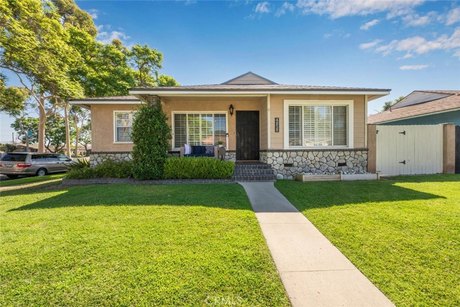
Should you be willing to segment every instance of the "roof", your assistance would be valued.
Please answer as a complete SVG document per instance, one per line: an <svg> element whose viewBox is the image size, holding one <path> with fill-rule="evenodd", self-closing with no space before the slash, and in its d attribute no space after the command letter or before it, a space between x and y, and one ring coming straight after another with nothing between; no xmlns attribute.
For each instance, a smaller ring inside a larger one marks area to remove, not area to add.
<svg viewBox="0 0 460 307"><path fill-rule="evenodd" d="M390 89L372 88L350 87L323 86L303 85L293 85L279 84L266 78L252 72L248 72L244 74L220 84L196 85L191 85L171 87L138 87L130 89L130 94L137 95L148 94L160 96L170 94L180 95L191 94L212 94L216 93L225 94L260 94L264 95L272 93L288 93L299 94L303 93L324 94L338 92L348 94L364 94L375 95L379 97L389 94Z"/></svg>
<svg viewBox="0 0 460 307"><path fill-rule="evenodd" d="M375 114L368 117L368 123L375 124L389 122L416 117L445 112L460 110L460 90L415 90L399 102L392 106L390 110Z"/></svg>
<svg viewBox="0 0 460 307"><path fill-rule="evenodd" d="M112 96L98 97L94 97L79 99L72 99L70 100L70 104L75 105L85 106L86 107L90 105L99 104L140 104L141 100L135 96L129 95L125 95L127 96Z"/></svg>
<svg viewBox="0 0 460 307"><path fill-rule="evenodd" d="M373 99L390 94L391 89L352 87L321 86L305 85L292 85L278 84L266 78L252 72L248 72L220 84L195 85L160 87L138 87L130 89L128 96L117 96L74 99L69 102L73 104L87 106L95 104L140 104L143 99L152 95L163 96L266 96L270 94L328 94L363 95L367 95L369 101Z"/></svg>

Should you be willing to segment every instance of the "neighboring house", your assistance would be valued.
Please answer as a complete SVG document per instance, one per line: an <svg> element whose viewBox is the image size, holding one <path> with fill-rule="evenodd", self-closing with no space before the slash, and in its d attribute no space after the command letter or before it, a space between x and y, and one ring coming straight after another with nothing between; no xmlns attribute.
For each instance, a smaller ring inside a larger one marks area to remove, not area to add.
<svg viewBox="0 0 460 307"><path fill-rule="evenodd" d="M270 164L279 178L291 178L295 174L302 172L311 173L362 173L367 171L367 105L369 101L389 94L389 89L360 88L292 85L281 85L253 73L249 72L221 84L169 87L134 88L129 91L131 96L92 98L72 101L72 104L87 106L91 109L92 135L92 148L91 159L93 164L107 158L118 159L129 159L133 145L130 138L133 115L143 99L153 96L159 97L172 129L172 136L170 153L175 156L184 144L197 145L215 145L219 142L223 142L227 150L225 159L243 161L260 161Z"/></svg>
<svg viewBox="0 0 460 307"><path fill-rule="evenodd" d="M413 92L397 103L392 106L390 110L369 116L368 121L371 124L396 125L423 125L449 123L460 125L460 90L428 90L426 91L418 90Z"/></svg>

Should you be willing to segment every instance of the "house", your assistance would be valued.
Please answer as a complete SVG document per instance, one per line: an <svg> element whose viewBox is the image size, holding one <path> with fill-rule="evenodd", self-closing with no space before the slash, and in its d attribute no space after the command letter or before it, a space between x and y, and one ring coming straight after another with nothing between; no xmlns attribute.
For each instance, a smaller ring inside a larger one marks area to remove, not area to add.
<svg viewBox="0 0 460 307"><path fill-rule="evenodd" d="M92 134L92 147L91 160L94 165L106 158L117 159L129 159L133 145L130 139L130 132L134 113L142 101L155 96L159 98L172 130L170 154L176 156L183 144L198 145L214 145L221 141L226 148L226 159L236 161L260 161L271 165L278 178L289 178L298 173L362 173L367 171L367 106L369 101L390 94L388 89L338 87L278 84L254 73L249 72L220 84L168 87L132 88L129 92L131 96L91 98L72 101L72 104L82 105L91 109Z"/></svg>
<svg viewBox="0 0 460 307"><path fill-rule="evenodd" d="M449 123L460 125L460 90L418 90L411 93L403 99L392 106L390 110L369 116L368 122L372 124L393 125L423 125Z"/></svg>

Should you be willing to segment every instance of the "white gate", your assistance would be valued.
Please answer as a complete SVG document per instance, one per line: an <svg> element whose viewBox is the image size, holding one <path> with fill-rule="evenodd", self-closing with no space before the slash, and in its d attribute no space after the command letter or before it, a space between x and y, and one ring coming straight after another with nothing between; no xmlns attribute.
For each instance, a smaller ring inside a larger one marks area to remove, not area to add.
<svg viewBox="0 0 460 307"><path fill-rule="evenodd" d="M384 175L424 174L442 173L443 169L443 125L432 125L394 126L378 125L376 128L376 171Z"/></svg>

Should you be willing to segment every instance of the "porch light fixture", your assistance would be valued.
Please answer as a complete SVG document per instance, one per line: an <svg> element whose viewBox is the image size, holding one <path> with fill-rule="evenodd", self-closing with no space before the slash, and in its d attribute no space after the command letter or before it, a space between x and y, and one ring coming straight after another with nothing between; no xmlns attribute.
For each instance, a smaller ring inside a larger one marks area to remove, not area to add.
<svg viewBox="0 0 460 307"><path fill-rule="evenodd" d="M232 116L234 112L234 107L232 103L229 107L229 114Z"/></svg>

